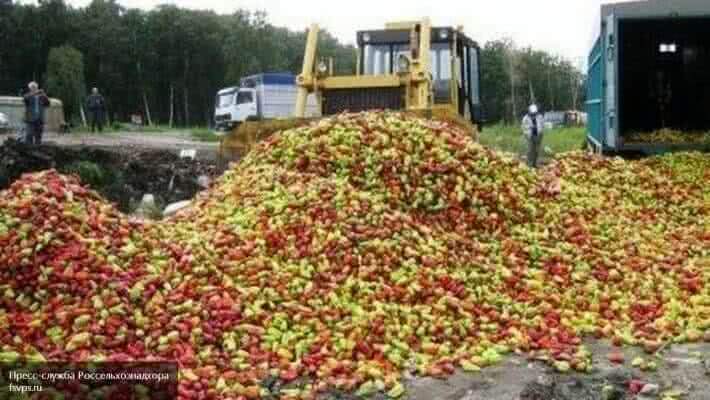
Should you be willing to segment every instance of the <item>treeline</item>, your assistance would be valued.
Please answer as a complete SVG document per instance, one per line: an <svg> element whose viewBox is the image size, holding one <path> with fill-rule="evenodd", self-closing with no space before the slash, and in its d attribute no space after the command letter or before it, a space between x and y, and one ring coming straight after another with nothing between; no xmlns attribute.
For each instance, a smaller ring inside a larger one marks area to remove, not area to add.
<svg viewBox="0 0 710 400"><path fill-rule="evenodd" d="M183 9L172 5L162 5L150 11L124 8L114 0L95 0L85 8L75 8L60 0L39 0L39 4L20 4L6 0L0 0L0 95L16 95L31 80L37 81L53 96L63 100L68 118L79 122L81 113L80 106L91 87L98 87L106 97L110 119L127 120L130 114L141 113L153 123L183 126L206 125L211 121L216 90L239 83L239 78L252 73L286 71L300 73L307 31L294 31L271 25L264 13L241 10L229 15L221 15L214 12ZM482 98L487 121L516 121L533 99L545 110L579 109L583 101L583 76L570 62L542 51L518 48L509 40L496 40L482 46ZM339 43L331 34L321 31L318 54L334 58L336 73L355 73L356 52L352 46Z"/></svg>
<svg viewBox="0 0 710 400"><path fill-rule="evenodd" d="M64 100L68 118L79 120L80 105L91 87L97 86L107 99L110 117L124 120L138 111L156 123L186 126L207 124L212 115L216 91L225 86L238 84L240 77L253 73L286 71L300 72L306 34L305 30L297 32L269 24L264 13L239 11L229 15L220 15L210 11L194 11L166 4L150 11L124 8L114 0L95 0L85 8L75 8L60 0L40 0L38 5L0 2L0 95L16 95L31 79L40 82L50 95ZM318 53L326 57L334 56L336 71L355 72L355 51L353 47L341 44L330 34L321 30ZM66 77L75 77L74 81L66 83Z"/></svg>
<svg viewBox="0 0 710 400"><path fill-rule="evenodd" d="M503 121L516 124L533 101L544 111L556 111L579 110L583 108L585 92L584 88L585 77L577 67L570 61L543 51L517 47L513 41L505 39L487 42L481 49L481 80L482 100L487 120L493 122Z"/></svg>

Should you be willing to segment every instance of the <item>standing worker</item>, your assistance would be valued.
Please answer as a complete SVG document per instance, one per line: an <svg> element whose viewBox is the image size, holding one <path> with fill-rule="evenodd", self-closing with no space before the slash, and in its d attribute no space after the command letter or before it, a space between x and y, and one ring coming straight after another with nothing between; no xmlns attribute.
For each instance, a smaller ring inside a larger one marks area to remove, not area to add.
<svg viewBox="0 0 710 400"><path fill-rule="evenodd" d="M29 144L41 144L44 125L44 111L50 104L49 100L43 90L39 89L38 84L33 81L28 84L29 91L23 96L23 99L26 111L25 116L26 129L24 141Z"/></svg>
<svg viewBox="0 0 710 400"><path fill-rule="evenodd" d="M92 94L88 97L87 102L87 107L90 113L91 132L95 132L97 127L99 132L102 132L104 115L106 107L105 106L105 101L104 97L100 94L98 88L94 87L92 90Z"/></svg>
<svg viewBox="0 0 710 400"><path fill-rule="evenodd" d="M537 168L537 163L540 149L543 139L543 132L544 128L543 117L538 111L538 107L533 103L529 108L528 112L523 119L522 124L523 133L528 142L527 162L529 167L533 168Z"/></svg>

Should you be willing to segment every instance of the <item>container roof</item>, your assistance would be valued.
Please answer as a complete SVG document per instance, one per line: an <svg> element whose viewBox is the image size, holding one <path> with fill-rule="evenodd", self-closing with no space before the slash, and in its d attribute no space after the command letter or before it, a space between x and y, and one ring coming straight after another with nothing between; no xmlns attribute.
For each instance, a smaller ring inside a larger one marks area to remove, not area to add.
<svg viewBox="0 0 710 400"><path fill-rule="evenodd" d="M687 17L710 16L710 1L706 0L647 0L643 1L637 1L606 4L602 5L601 10L602 19L612 14L620 18L649 18L672 17Z"/></svg>
<svg viewBox="0 0 710 400"><path fill-rule="evenodd" d="M591 38L589 42L589 47L592 48L600 35L602 21L606 20L612 13L619 18L652 18L675 17L699 17L706 16L710 17L710 1L706 0L644 0L640 1L622 1L604 4L600 7L595 21L593 26Z"/></svg>
<svg viewBox="0 0 710 400"><path fill-rule="evenodd" d="M277 73L264 73L248 76L241 79L240 82L242 87L248 87L253 86L259 83L265 84L282 85L295 85L295 75L290 73L279 72Z"/></svg>

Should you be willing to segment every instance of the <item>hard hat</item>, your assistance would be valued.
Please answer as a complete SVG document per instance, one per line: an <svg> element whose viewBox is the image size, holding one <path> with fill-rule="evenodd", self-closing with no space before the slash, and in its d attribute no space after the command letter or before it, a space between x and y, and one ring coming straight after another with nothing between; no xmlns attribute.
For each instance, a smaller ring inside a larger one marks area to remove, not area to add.
<svg viewBox="0 0 710 400"><path fill-rule="evenodd" d="M532 114L536 114L538 113L538 109L537 105L533 104L529 106L529 113Z"/></svg>

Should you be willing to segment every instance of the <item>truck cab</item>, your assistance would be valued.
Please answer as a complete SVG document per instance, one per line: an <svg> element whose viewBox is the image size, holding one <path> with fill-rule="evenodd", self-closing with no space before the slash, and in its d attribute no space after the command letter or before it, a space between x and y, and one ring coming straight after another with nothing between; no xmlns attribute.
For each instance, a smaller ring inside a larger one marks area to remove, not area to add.
<svg viewBox="0 0 710 400"><path fill-rule="evenodd" d="M220 90L217 95L215 113L215 122L217 130L227 131L242 122L245 121L259 118L257 102L257 93L255 88L249 88L231 87Z"/></svg>

